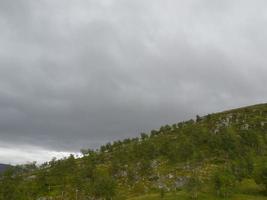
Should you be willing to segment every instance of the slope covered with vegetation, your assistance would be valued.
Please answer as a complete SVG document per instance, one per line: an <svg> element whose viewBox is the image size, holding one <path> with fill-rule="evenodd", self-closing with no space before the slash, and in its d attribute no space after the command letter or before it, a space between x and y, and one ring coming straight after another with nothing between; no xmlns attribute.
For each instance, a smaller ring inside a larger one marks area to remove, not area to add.
<svg viewBox="0 0 267 200"><path fill-rule="evenodd" d="M54 159L38 167L34 163L11 168L0 177L0 200L63 199L127 199L131 200L182 199L206 199L261 200L266 199L265 194L267 187L267 103L238 109L201 117L197 116L195 120L191 120L161 127L159 130L153 130L149 133L141 133L139 138L126 139L122 141L117 141L104 145L98 150L81 150L83 157L75 159L72 155L67 158L59 160Z"/></svg>

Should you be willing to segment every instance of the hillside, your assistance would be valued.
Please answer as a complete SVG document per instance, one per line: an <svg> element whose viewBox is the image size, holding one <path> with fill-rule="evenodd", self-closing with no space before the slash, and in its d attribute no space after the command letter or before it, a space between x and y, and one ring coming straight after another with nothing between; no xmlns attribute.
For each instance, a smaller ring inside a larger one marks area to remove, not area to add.
<svg viewBox="0 0 267 200"><path fill-rule="evenodd" d="M38 167L33 163L12 168L2 175L0 179L0 200L49 199L77 199L81 200L90 199L127 199L131 200L182 199L212 199L261 200L266 199L267 182L267 103L208 115L170 125L163 126L158 130L153 130L149 133L141 133L139 138L129 138L104 145L98 150L82 149L83 157L75 159L74 156L59 160L52 160Z"/></svg>

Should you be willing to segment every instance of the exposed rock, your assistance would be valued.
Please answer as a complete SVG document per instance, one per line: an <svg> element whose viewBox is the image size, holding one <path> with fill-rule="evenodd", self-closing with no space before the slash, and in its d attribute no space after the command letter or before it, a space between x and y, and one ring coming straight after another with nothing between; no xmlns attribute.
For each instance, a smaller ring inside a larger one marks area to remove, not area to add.
<svg viewBox="0 0 267 200"><path fill-rule="evenodd" d="M170 179L174 178L174 175L173 174L169 174L166 176Z"/></svg>
<svg viewBox="0 0 267 200"><path fill-rule="evenodd" d="M217 128L213 131L215 135L216 134L219 133L219 129Z"/></svg>
<svg viewBox="0 0 267 200"><path fill-rule="evenodd" d="M176 181L175 182L175 186L176 190L178 188L180 188L186 185L188 181L188 178L186 177L178 177Z"/></svg>
<svg viewBox="0 0 267 200"><path fill-rule="evenodd" d="M245 124L241 126L241 130L248 130L249 128L249 124Z"/></svg>
<svg viewBox="0 0 267 200"><path fill-rule="evenodd" d="M264 127L267 123L266 121L262 121L261 124L262 127Z"/></svg>

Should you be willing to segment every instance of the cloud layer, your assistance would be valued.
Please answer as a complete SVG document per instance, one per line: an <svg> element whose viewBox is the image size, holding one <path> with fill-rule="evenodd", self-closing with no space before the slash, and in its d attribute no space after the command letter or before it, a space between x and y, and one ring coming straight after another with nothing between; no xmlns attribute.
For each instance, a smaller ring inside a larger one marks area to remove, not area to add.
<svg viewBox="0 0 267 200"><path fill-rule="evenodd" d="M188 0L137 0L133 1L123 0L67 0L63 2L58 0L48 0L44 1L26 0L12 1L0 0L0 137L2 145L9 144L8 151L0 146L0 161L7 161L9 157L11 163L18 158L9 150L14 151L20 146L27 145L38 151L57 152L55 151L74 152L85 147L96 147L108 141L137 135L141 132L156 128L167 123L172 123L193 117L197 114L204 114L244 105L265 102L267 98L265 86L267 75L267 60L265 54L267 47L267 2L262 0L253 1L243 0L206 0L202 1ZM25 161L30 159L25 151L22 156Z"/></svg>

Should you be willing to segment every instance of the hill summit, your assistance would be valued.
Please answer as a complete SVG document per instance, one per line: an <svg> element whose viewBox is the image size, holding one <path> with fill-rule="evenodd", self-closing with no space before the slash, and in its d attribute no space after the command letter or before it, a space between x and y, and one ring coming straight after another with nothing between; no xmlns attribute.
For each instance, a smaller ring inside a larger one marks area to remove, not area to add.
<svg viewBox="0 0 267 200"><path fill-rule="evenodd" d="M81 150L83 157L75 159L72 154L67 158L59 160L54 159L37 167L35 163L18 166L9 170L0 177L0 200L49 199L77 199L81 200L90 199L129 199L133 200L152 199L218 199L222 198L231 199L267 199L264 195L267 189L267 104L261 104L203 116L198 116L194 119L170 125L163 126L158 130L153 130L149 133L141 133L139 137L126 139L105 144L97 150L85 149Z"/></svg>

